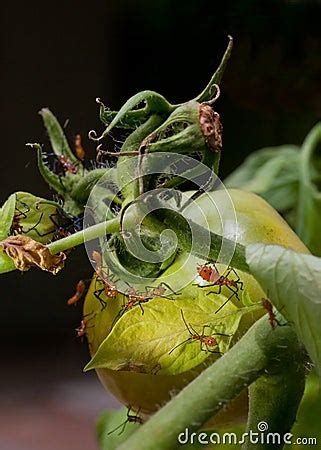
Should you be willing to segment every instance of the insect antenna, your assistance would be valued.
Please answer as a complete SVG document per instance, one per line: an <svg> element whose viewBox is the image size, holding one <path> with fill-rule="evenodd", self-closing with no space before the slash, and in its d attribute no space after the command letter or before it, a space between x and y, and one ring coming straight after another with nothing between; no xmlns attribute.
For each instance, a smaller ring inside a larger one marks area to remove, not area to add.
<svg viewBox="0 0 321 450"><path fill-rule="evenodd" d="M183 310L181 310L181 316L183 321L185 325L187 330L189 331L190 335L194 335L193 334L191 331L192 327L191 326L191 330L185 319L183 312ZM199 334L197 333L196 333L194 334Z"/></svg>
<svg viewBox="0 0 321 450"><path fill-rule="evenodd" d="M180 346L192 340L192 339L190 336L189 338L180 343L173 348L169 353L170 354L176 349Z"/></svg>

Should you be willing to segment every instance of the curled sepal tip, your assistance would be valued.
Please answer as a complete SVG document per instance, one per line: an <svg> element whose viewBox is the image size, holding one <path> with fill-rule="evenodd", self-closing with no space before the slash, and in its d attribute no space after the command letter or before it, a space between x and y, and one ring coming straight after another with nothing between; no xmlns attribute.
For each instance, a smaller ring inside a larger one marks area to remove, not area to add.
<svg viewBox="0 0 321 450"><path fill-rule="evenodd" d="M220 83L233 48L233 38L229 35L228 37L229 41L226 49L219 66L215 72L212 76L209 82L205 88L194 100L198 102L209 102L209 101L213 102L212 98L215 91L214 101L216 100L217 92L217 85Z"/></svg>
<svg viewBox="0 0 321 450"><path fill-rule="evenodd" d="M108 125L104 132L99 137L93 129L89 133L89 138L95 141L99 141L108 135L112 129L116 127L129 128L135 128L146 120L153 113L162 115L164 114L168 116L175 108L161 95L153 91L146 90L138 93L131 97L121 108L116 114L103 107L105 116L103 122L106 122ZM142 104L142 108L136 108L141 104Z"/></svg>
<svg viewBox="0 0 321 450"><path fill-rule="evenodd" d="M12 259L17 269L21 271L26 271L33 267L37 267L45 271L55 274L63 268L66 255L62 252L53 256L50 251L46 246L26 236L17 235L15 236L11 236L0 242L0 247L5 253L8 256Z"/></svg>

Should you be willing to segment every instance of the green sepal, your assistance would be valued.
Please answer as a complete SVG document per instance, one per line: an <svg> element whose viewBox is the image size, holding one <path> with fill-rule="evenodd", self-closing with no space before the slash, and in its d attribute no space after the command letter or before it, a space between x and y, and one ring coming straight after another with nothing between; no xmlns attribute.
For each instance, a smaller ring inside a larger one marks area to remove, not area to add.
<svg viewBox="0 0 321 450"><path fill-rule="evenodd" d="M116 184L116 168L100 168L92 170L87 173L78 181L74 184L71 192L70 196L78 202L84 205L87 201L92 190L97 183L103 178L103 182L104 186L108 181L112 186Z"/></svg>
<svg viewBox="0 0 321 450"><path fill-rule="evenodd" d="M147 151L151 153L166 152L170 152L193 156L197 155L201 155L201 159L204 164L212 169L217 173L219 165L221 147L214 148L212 140L205 135L201 125L201 117L204 117L204 106L195 101L191 101L180 106L155 130L145 139ZM218 122L211 122L214 129L221 135L221 130Z"/></svg>
<svg viewBox="0 0 321 450"><path fill-rule="evenodd" d="M140 277L145 277L153 279L160 273L160 264L151 263L139 260L132 253L128 251L121 237L118 237L115 248L111 249L105 244L103 247L104 258L108 267L109 267L112 273L122 280L126 280L134 285ZM146 239L142 238L142 242L146 245Z"/></svg>
<svg viewBox="0 0 321 450"><path fill-rule="evenodd" d="M57 193L63 196L66 191L65 187L62 183L61 178L49 169L45 164L42 157L42 148L40 144L36 143L28 143L27 146L36 149L37 153L37 160L38 168L43 178L49 186L53 188Z"/></svg>
<svg viewBox="0 0 321 450"><path fill-rule="evenodd" d="M212 76L209 82L202 92L197 96L194 100L200 103L203 102L210 101L215 93L215 84L219 85L232 52L233 46L233 38L230 36L228 36L229 41L226 49L219 66L215 72Z"/></svg>
<svg viewBox="0 0 321 450"><path fill-rule="evenodd" d="M41 116L49 137L50 142L53 150L56 155L59 156L63 155L72 163L82 167L81 163L72 152L62 128L56 118L48 108L43 108L39 113Z"/></svg>
<svg viewBox="0 0 321 450"><path fill-rule="evenodd" d="M169 114L176 108L183 105L184 103L178 104L173 106L161 95L153 91L146 90L136 94L128 100L118 112L109 110L98 98L97 101L100 106L100 118L103 123L108 126L101 138L105 136L115 127L134 129L145 121L151 113ZM194 100L200 102L210 101L215 93L215 85L220 83L224 72L232 51L233 45L233 39L229 35L229 42L219 66L204 89ZM133 109L142 102L146 102L144 108Z"/></svg>
<svg viewBox="0 0 321 450"><path fill-rule="evenodd" d="M137 175L136 171L137 165L137 158L133 158L130 156L123 156L119 158L117 165L117 184L127 202L129 202L137 196ZM143 140L151 133L159 127L164 120L164 118L157 114L151 114L148 119L127 137L121 149L121 152L129 152L138 150Z"/></svg>
<svg viewBox="0 0 321 450"><path fill-rule="evenodd" d="M53 188L56 192L62 196L64 200L63 208L66 213L73 216L78 216L82 214L84 210L84 206L71 196L76 185L83 180L82 176L78 174L72 174L66 173L64 177L60 177L50 170L45 164L42 157L42 149L41 145L37 143L32 144L28 144L26 145L37 150L37 161L39 170L42 176L48 185Z"/></svg>
<svg viewBox="0 0 321 450"><path fill-rule="evenodd" d="M115 124L115 128L131 129L135 129L143 123L147 118L148 112L145 107L137 110L132 110L125 114L122 120ZM107 126L109 126L113 120L114 120L118 113L118 111L112 111L107 107L99 100L100 108L100 120Z"/></svg>
<svg viewBox="0 0 321 450"><path fill-rule="evenodd" d="M142 120L141 123L145 122L151 114L156 114L168 116L174 109L174 107L168 103L164 97L153 91L146 90L138 93L133 96L125 103L114 117L100 137L94 139L99 140L107 136L113 128L118 127L127 128L123 125L127 120L132 118L131 114L134 112L136 116L141 115ZM143 108L133 111L134 108L144 101L145 105Z"/></svg>

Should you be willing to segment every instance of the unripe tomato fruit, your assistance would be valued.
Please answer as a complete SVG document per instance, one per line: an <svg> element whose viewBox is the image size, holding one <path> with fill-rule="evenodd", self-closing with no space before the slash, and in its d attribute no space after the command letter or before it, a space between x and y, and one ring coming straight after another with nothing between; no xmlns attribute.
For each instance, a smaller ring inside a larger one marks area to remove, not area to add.
<svg viewBox="0 0 321 450"><path fill-rule="evenodd" d="M176 375L163 375L140 373L133 371L114 371L107 369L98 369L97 374L104 387L109 391L122 403L136 409L141 409L142 413L147 414L156 411L203 370L205 366L198 366L192 370ZM237 221L237 231L234 230L234 235L238 243L245 245L256 242L285 246L302 253L309 253L309 251L279 214L264 200L255 194L239 190L232 189L228 191L234 205ZM100 344L108 334L111 328L112 321L121 303L110 299L107 308L97 316L94 327L88 328L87 334L91 355L95 353ZM243 420L246 416L247 410L247 392L245 391L225 410L220 412L215 418L215 425L236 423ZM202 210L207 219L210 230L219 234L220 230L217 210L213 209L213 204L205 194L195 202ZM237 270L238 274L246 287L247 293L253 303L259 301L265 294L252 276ZM208 194L221 211L226 207L224 191L217 191ZM97 300L90 292L85 301L84 314L90 314L93 310L97 310ZM193 221L199 222L198 209L191 206L187 214ZM173 272L182 261L182 255L166 270ZM196 273L197 258L195 258L195 266L188 268L188 277L192 273ZM242 325L245 331L252 323L247 323ZM264 309L260 314L264 314ZM252 318L256 320L258 316Z"/></svg>

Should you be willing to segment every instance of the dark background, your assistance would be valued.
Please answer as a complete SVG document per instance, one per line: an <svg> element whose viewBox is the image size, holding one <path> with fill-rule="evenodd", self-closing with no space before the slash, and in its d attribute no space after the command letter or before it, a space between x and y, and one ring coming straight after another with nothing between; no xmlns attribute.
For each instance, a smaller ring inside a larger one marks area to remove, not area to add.
<svg viewBox="0 0 321 450"><path fill-rule="evenodd" d="M89 129L101 129L95 97L99 96L112 108L118 108L130 96L142 89L156 90L175 103L194 97L203 88L220 59L227 43L227 34L233 34L235 46L224 80L221 97L216 105L224 124L224 151L221 177L225 176L242 161L247 154L261 147L286 143L300 144L309 130L321 117L321 26L321 7L319 2L289 1L242 1L222 2L199 0L112 1L105 2L81 2L45 3L5 3L1 8L1 138L1 204L15 190L24 190L48 198L52 195L37 171L34 154L23 145L27 142L48 143L38 112L41 107L48 106L58 117L62 124L69 119L66 131L71 139L76 132L82 134L89 159L94 156L94 146L85 138ZM86 347L76 340L74 330L82 316L79 308L67 308L65 301L71 294L77 281L90 276L90 267L82 249L77 249L70 258L64 271L55 277L34 270L24 274L14 272L0 277L0 329L4 388L14 389L14 373L22 382L25 372L51 387L56 377L81 376L81 369L88 357Z"/></svg>

